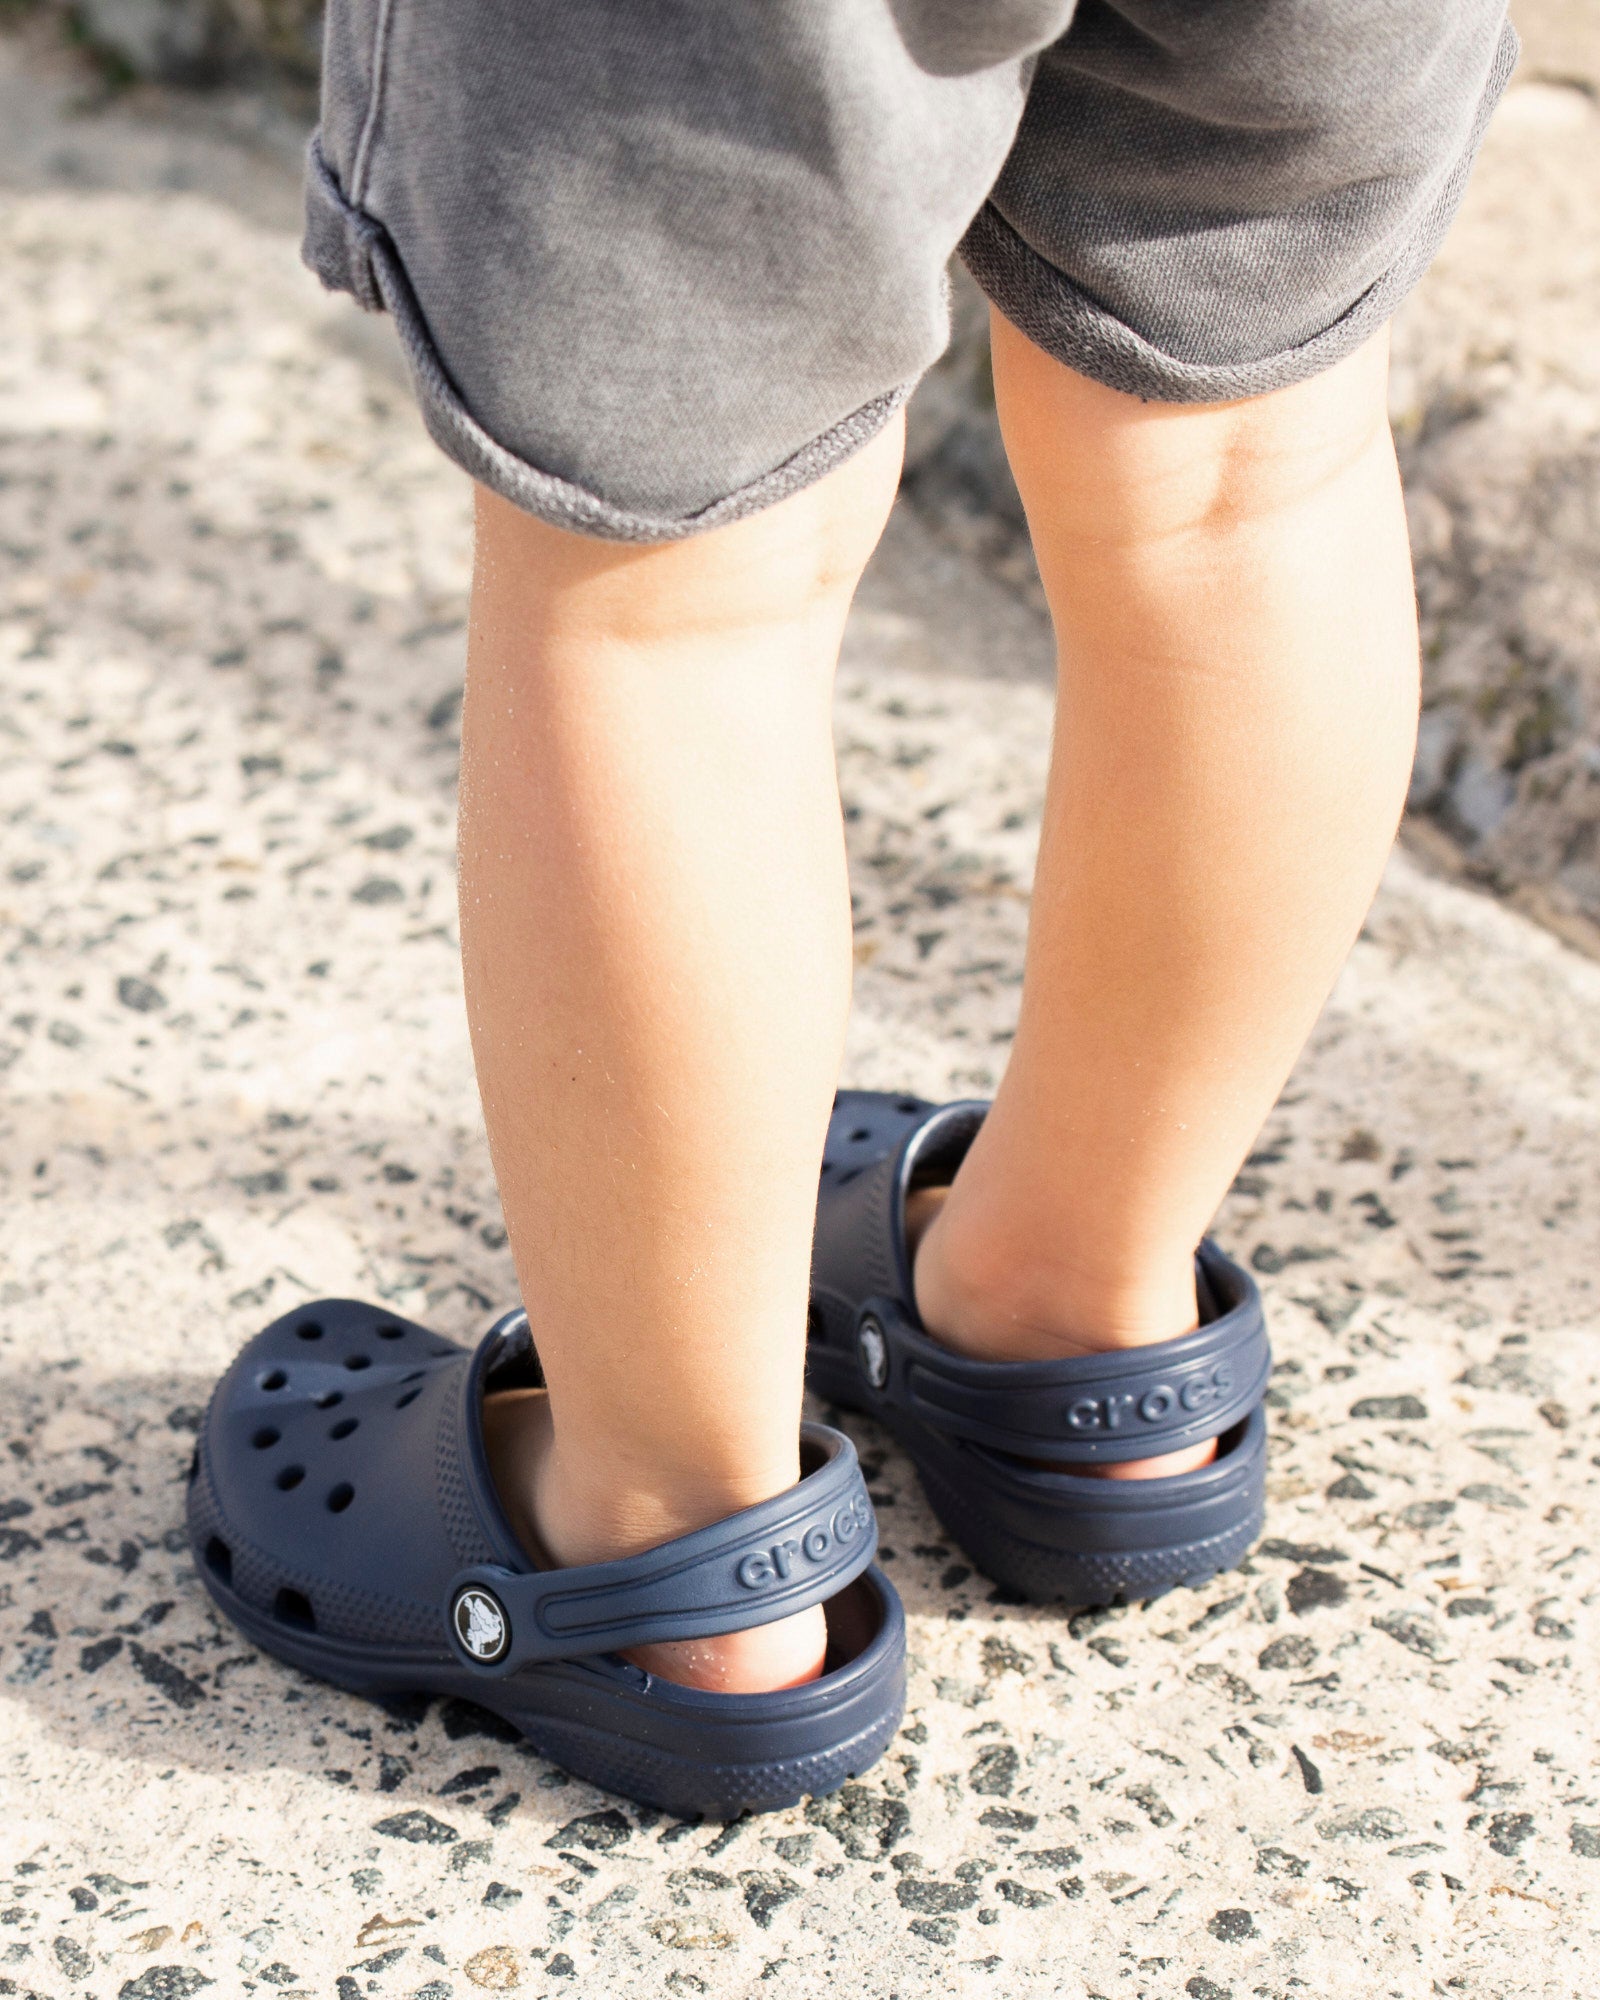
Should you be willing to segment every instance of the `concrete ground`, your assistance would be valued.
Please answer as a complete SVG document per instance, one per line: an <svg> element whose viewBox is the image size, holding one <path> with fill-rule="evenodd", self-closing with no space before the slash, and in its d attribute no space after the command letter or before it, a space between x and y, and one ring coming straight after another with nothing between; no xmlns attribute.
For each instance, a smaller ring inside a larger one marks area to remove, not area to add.
<svg viewBox="0 0 1600 2000"><path fill-rule="evenodd" d="M0 1992L164 2000L201 1991L397 1996L783 1994L1157 1996L1571 1996L1598 1975L1600 1788L1591 1708L1600 1553L1596 1287L1600 969L1518 915L1399 859L1319 1031L1217 1224L1262 1278L1278 1350L1268 1537L1242 1571L1144 1608L1078 1617L1001 1602L939 1535L899 1454L857 1423L913 1645L908 1725L879 1769L835 1798L730 1827L671 1823L576 1784L462 1704L370 1706L261 1658L215 1615L191 1574L181 1532L182 1477L208 1384L245 1334L299 1299L353 1290L470 1339L513 1287L471 1080L455 954L451 836L467 540L464 484L423 438L379 326L317 291L295 261L293 182L272 129L239 108L154 119L140 101L85 114L73 72L0 41L0 924L0 1067ZM1049 705L1047 637L1031 609L901 513L851 623L838 713L860 913L852 1078L943 1094L992 1084L1013 1022Z"/></svg>

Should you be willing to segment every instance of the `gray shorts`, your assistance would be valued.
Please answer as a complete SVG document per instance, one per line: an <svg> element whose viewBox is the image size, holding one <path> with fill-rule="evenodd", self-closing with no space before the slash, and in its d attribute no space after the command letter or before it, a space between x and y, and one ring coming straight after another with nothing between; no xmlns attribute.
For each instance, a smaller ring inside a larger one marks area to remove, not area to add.
<svg viewBox="0 0 1600 2000"><path fill-rule="evenodd" d="M636 542L675 538L753 512L816 478L879 430L947 341L946 261L956 249L996 306L1037 344L1083 375L1149 399L1216 402L1262 393L1325 369L1378 328L1425 269L1458 202L1480 135L1517 55L1499 0L1062 0L330 0L320 130L311 148L305 256L323 282L395 317L431 434L473 476L528 511L568 528Z"/></svg>

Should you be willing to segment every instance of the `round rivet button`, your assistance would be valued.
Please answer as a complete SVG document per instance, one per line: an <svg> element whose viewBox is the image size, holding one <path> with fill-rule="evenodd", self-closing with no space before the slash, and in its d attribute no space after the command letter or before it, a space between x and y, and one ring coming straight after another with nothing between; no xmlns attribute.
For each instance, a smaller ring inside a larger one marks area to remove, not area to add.
<svg viewBox="0 0 1600 2000"><path fill-rule="evenodd" d="M858 1359L863 1373L872 1388L881 1390L888 1380L889 1364L886 1337L881 1323L871 1314L862 1317L857 1330L857 1345Z"/></svg>

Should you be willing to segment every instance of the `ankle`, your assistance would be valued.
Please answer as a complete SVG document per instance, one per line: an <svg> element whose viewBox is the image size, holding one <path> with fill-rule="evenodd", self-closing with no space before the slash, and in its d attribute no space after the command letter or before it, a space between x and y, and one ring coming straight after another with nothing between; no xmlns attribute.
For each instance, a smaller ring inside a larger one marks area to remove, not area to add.
<svg viewBox="0 0 1600 2000"><path fill-rule="evenodd" d="M534 1507L540 1535L552 1558L561 1565L613 1560L706 1527L793 1484L798 1464L788 1478L747 1474L719 1477L679 1469L667 1477L645 1478L614 1465L609 1478L593 1453L581 1453L578 1476L558 1449L546 1453L534 1481ZM633 1648L625 1656L634 1664L665 1679L709 1691L728 1693L770 1692L816 1679L822 1671L827 1639L824 1611L817 1605L794 1616L742 1631Z"/></svg>
<svg viewBox="0 0 1600 2000"><path fill-rule="evenodd" d="M997 1236L963 1235L959 1216L946 1201L925 1199L949 1190L928 1190L907 1204L917 1310L928 1333L942 1344L975 1359L1001 1361L1055 1359L1147 1345L1189 1332L1199 1322L1192 1255L1170 1260L1174 1268L1132 1275L1095 1273L1031 1254ZM1095 1468L1097 1476L1118 1481L1168 1477L1198 1469L1215 1458L1218 1444L1214 1438L1168 1454ZM1025 1461L1054 1470L1048 1460Z"/></svg>
<svg viewBox="0 0 1600 2000"><path fill-rule="evenodd" d="M559 1433L545 1438L533 1461L531 1498L543 1545L553 1560L565 1566L620 1559L708 1527L787 1489L798 1480L798 1461L763 1474L759 1469L720 1470L705 1466L665 1464L650 1454L621 1452L601 1444L567 1445Z"/></svg>
<svg viewBox="0 0 1600 2000"><path fill-rule="evenodd" d="M1049 1359L1148 1345L1190 1332L1199 1323L1192 1253L1179 1252L1118 1268L1092 1268L1038 1247L1054 1233L1041 1226L1031 1242L1018 1239L1022 1232L975 1226L948 1190L926 1190L908 1203L908 1233L912 1235L915 1302L924 1326L936 1339L976 1358L999 1360Z"/></svg>
<svg viewBox="0 0 1600 2000"><path fill-rule="evenodd" d="M685 1535L782 1491L798 1477L798 1466L764 1475L755 1469L717 1476L703 1469L635 1466L602 1448L562 1453L543 1391L510 1392L485 1401L485 1438L503 1507L529 1558L543 1566L570 1567L617 1560ZM820 1606L744 1632L630 1648L623 1657L663 1679L715 1692L767 1692L804 1683L821 1674L827 1639L824 1611Z"/></svg>

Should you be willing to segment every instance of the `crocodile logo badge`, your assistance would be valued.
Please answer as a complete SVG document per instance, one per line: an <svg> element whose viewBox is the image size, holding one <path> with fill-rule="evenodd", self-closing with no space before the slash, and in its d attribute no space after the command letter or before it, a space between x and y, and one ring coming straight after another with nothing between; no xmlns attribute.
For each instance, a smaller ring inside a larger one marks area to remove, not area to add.
<svg viewBox="0 0 1600 2000"><path fill-rule="evenodd" d="M508 1648L510 1637L509 1623L503 1607L494 1595L482 1587L470 1586L457 1595L452 1614L456 1633L464 1649L475 1660L489 1665L501 1658Z"/></svg>

